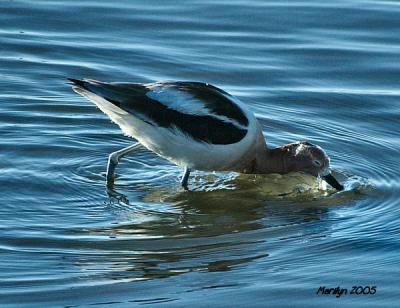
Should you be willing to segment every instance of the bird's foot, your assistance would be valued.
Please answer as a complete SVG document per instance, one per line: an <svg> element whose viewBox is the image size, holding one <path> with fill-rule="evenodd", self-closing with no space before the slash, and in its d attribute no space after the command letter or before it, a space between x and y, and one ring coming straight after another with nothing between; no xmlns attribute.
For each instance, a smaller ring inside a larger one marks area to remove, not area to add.
<svg viewBox="0 0 400 308"><path fill-rule="evenodd" d="M116 202L121 202L127 205L129 205L129 200L127 196L123 194L116 191L112 188L107 187L107 194L110 199L114 199L118 201Z"/></svg>

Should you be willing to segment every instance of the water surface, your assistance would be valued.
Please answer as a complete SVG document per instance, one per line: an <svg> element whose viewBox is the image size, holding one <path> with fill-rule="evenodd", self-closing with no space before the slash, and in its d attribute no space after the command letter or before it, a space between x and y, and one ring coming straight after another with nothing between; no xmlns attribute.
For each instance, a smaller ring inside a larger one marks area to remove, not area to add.
<svg viewBox="0 0 400 308"><path fill-rule="evenodd" d="M400 62L400 5L395 1L366 1L350 0L327 3L319 1L117 1L0 1L0 183L2 196L0 210L0 303L12 306L76 306L116 304L127 307L151 303L185 307L189 305L303 306L390 307L399 301L399 240ZM119 81L194 80L212 83L237 96L255 112L261 123L268 143L273 146L298 140L307 140L321 145L330 155L333 168L346 187L343 193L294 191L287 195L271 189L274 179L269 177L240 176L232 173L195 173L191 183L192 192L184 192L178 187L181 170L146 150L142 150L119 163L115 190L125 198L110 198L104 188L107 154L133 143L90 102L72 92L65 77ZM349 288L354 285L377 286L376 295L317 296L316 292L320 286Z"/></svg>

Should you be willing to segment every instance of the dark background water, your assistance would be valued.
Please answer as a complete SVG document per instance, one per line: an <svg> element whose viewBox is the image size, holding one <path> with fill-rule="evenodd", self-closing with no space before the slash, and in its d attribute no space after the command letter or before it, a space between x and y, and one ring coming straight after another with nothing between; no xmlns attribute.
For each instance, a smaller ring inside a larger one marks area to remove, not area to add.
<svg viewBox="0 0 400 308"><path fill-rule="evenodd" d="M291 306L394 307L399 301L399 241L400 59L400 4L396 1L214 1L0 1L0 281L0 303L17 306L73 306L111 303L126 306L154 303L175 306L202 305ZM196 80L212 83L234 94L253 109L260 120L269 144L275 145L306 139L324 147L331 157L333 167L347 188L345 192L328 196L274 198L253 187L257 182L230 174L195 174L192 192L181 192L178 182L179 169L145 150L121 161L115 190L127 196L124 203L108 197L104 188L107 154L133 143L91 103L73 93L65 77L88 78L110 81ZM350 288L354 285L377 286L376 295L316 296L319 286Z"/></svg>

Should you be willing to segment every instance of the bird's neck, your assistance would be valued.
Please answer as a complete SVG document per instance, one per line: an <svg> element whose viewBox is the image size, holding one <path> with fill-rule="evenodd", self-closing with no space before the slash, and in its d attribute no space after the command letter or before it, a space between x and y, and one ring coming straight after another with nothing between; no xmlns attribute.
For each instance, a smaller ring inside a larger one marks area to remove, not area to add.
<svg viewBox="0 0 400 308"><path fill-rule="evenodd" d="M265 148L263 152L265 152L258 155L255 167L255 173L275 173L284 174L288 173L292 171L291 156L291 149L289 145L286 145L271 149Z"/></svg>

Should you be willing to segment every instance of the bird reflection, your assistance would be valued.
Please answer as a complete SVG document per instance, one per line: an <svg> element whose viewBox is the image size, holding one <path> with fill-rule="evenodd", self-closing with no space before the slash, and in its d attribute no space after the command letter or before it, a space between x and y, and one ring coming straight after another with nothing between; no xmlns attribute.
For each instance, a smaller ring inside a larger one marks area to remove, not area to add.
<svg viewBox="0 0 400 308"><path fill-rule="evenodd" d="M309 183L309 187L293 188L289 191L282 188L283 183L289 184L290 180L281 177L271 178L232 175L228 174L222 182L200 176L194 179L195 190L186 191L173 187L145 191L141 198L136 198L119 213L119 222L111 226L88 229L83 231L96 239L96 254L90 253L78 256L77 265L87 271L92 270L105 279L123 281L164 278L191 272L231 271L240 265L245 265L261 258L268 258L270 248L279 245L292 238L315 232L315 236L319 236L320 230L307 229L307 223L319 220L328 211L324 197L330 192L318 189L317 183ZM115 192L111 192L116 199L128 204L128 197ZM100 248L99 243L105 235L110 238ZM304 179L296 182L307 183ZM274 189L275 184L275 194L270 194Z"/></svg>

